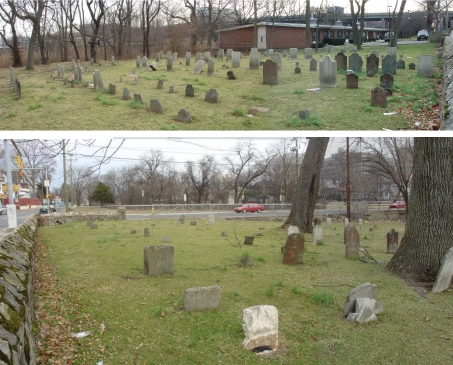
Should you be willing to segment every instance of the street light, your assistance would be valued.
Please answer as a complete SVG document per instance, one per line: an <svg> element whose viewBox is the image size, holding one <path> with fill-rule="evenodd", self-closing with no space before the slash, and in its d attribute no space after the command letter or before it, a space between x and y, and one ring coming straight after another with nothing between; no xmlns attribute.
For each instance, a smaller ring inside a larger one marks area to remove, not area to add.
<svg viewBox="0 0 453 365"><path fill-rule="evenodd" d="M408 10L409 16L408 18L409 22L409 41L411 38L411 17L412 11L410 10Z"/></svg>

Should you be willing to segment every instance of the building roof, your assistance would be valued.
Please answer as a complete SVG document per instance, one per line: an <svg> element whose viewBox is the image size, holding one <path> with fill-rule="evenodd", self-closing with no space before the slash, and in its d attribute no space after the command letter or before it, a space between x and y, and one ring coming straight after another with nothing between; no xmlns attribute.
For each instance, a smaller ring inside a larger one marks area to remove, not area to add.
<svg viewBox="0 0 453 365"><path fill-rule="evenodd" d="M285 23L259 22L256 26L267 26L282 27L297 28L301 28L305 29L307 24L295 23ZM320 24L319 29L345 30L352 30L352 26L340 26L334 25ZM226 32L226 31L251 28L255 26L252 24L243 25L239 26L220 29L219 28L219 32ZM364 31L386 31L386 29L380 28L364 27ZM316 27L312 25L311 29L315 29Z"/></svg>

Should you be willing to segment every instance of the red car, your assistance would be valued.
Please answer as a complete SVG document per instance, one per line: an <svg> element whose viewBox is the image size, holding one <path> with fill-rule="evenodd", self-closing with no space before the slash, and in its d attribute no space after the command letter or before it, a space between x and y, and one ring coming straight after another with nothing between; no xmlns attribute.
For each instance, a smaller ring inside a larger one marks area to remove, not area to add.
<svg viewBox="0 0 453 365"><path fill-rule="evenodd" d="M265 210L265 208L264 206L259 204L249 203L250 204L245 204L239 207L234 208L234 211L238 213L243 212L243 213L250 212L256 212L260 213L260 212Z"/></svg>
<svg viewBox="0 0 453 365"><path fill-rule="evenodd" d="M393 203L389 205L389 208L405 208L406 206L405 202L403 201L397 201L393 202Z"/></svg>

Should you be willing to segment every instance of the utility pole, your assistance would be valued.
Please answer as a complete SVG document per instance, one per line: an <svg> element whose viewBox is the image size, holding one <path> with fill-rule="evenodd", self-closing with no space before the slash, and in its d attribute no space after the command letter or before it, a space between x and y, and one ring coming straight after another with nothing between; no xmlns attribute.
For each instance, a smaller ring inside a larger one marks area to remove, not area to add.
<svg viewBox="0 0 453 365"><path fill-rule="evenodd" d="M9 140L5 138L4 143L5 155L6 165L6 169L8 185L8 203L7 207L8 227L9 229L13 229L17 227L17 219L16 208L14 200L12 177L11 169L12 169L10 157L10 149Z"/></svg>
<svg viewBox="0 0 453 365"><path fill-rule="evenodd" d="M73 158L69 158L70 166L70 172L71 190L71 203L74 208L74 187L73 174L72 165L72 161L73 161L77 160Z"/></svg>
<svg viewBox="0 0 453 365"><path fill-rule="evenodd" d="M63 187L65 196L64 196L66 204L65 205L65 210L67 214L69 211L69 205L68 196L67 183L66 166L66 162L65 143L65 139L62 140L63 158L63 166L64 172L63 170L64 180Z"/></svg>
<svg viewBox="0 0 453 365"><path fill-rule="evenodd" d="M349 221L351 220L350 203L350 164L349 143L349 137L346 137L346 150L347 168L346 175L347 173L346 180L346 197L347 213L347 217Z"/></svg>

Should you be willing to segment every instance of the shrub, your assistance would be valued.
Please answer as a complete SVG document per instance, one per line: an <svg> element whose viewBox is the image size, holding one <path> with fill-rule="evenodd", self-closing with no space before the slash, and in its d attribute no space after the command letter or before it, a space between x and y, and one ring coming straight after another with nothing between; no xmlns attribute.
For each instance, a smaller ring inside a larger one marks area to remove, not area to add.
<svg viewBox="0 0 453 365"><path fill-rule="evenodd" d="M317 48L322 48L324 47L326 43L324 43L318 42L317 44ZM311 45L311 48L316 48L316 43L315 43Z"/></svg>
<svg viewBox="0 0 453 365"><path fill-rule="evenodd" d="M337 46L340 45L344 45L346 40L345 38L324 38L323 41L326 44Z"/></svg>

